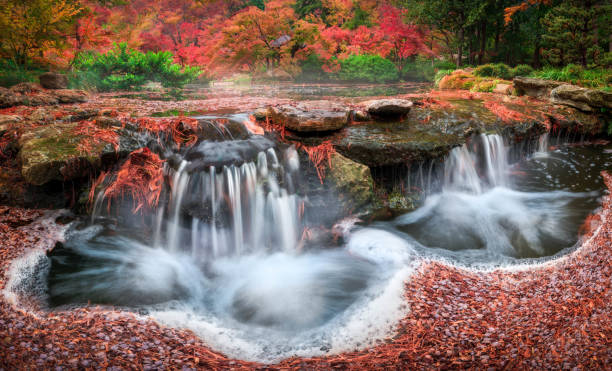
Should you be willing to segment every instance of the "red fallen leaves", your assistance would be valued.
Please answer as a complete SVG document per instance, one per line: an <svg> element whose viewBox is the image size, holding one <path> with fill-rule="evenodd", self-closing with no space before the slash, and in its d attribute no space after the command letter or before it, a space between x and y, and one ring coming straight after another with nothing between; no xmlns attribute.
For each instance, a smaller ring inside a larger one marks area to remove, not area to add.
<svg viewBox="0 0 612 371"><path fill-rule="evenodd" d="M82 137L77 147L79 151L84 154L91 153L94 149L94 148L106 143L114 145L113 146L116 152L119 148L119 137L115 128L102 128L98 126L92 121L82 121L74 128L73 132L74 134Z"/></svg>
<svg viewBox="0 0 612 371"><path fill-rule="evenodd" d="M331 157L335 151L330 139L316 146L307 146L301 143L297 142L295 143L297 148L303 149L307 154L310 160L313 164L316 170L321 183L322 184L325 177L326 168L331 167Z"/></svg>
<svg viewBox="0 0 612 371"><path fill-rule="evenodd" d="M119 198L123 199L127 195L133 200L133 207L132 212L136 213L144 207L153 208L158 204L163 186L163 162L158 155L152 152L147 148L142 148L131 153L126 161L120 168L114 177L104 191L104 198L108 200L108 205L110 208L111 200ZM102 173L99 177L92 185L89 195L90 202L93 201L96 188L107 179L107 173Z"/></svg>
<svg viewBox="0 0 612 371"><path fill-rule="evenodd" d="M157 136L158 140L161 140L162 135L169 135L179 148L181 145L190 146L196 143L198 138L195 133L199 128L199 124L196 119L185 117L158 119L146 117L137 120L138 126L142 129L150 132Z"/></svg>
<svg viewBox="0 0 612 371"><path fill-rule="evenodd" d="M522 113L513 110L509 108L505 105L501 103L493 101L485 101L484 106L498 117L498 118L507 123L524 120L530 118L530 117Z"/></svg>

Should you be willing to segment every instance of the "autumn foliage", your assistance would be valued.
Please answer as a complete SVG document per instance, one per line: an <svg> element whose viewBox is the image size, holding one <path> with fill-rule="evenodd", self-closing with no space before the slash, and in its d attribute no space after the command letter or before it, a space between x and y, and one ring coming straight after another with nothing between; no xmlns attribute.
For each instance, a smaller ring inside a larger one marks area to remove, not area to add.
<svg viewBox="0 0 612 371"><path fill-rule="evenodd" d="M122 199L128 196L133 202L133 206L132 211L135 213L145 208L151 209L157 206L163 187L163 165L164 161L156 154L152 152L147 148L142 148L131 153L126 161L115 174L109 176L103 172L98 179L93 185L90 194L90 202L93 198L93 195L97 186L106 182L109 184L105 189L103 195L107 201L109 206L114 199Z"/></svg>

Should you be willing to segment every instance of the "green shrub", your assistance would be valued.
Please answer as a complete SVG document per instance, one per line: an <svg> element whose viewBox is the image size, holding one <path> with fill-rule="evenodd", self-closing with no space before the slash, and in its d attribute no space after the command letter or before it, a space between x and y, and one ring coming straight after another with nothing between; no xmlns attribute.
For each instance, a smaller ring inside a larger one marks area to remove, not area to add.
<svg viewBox="0 0 612 371"><path fill-rule="evenodd" d="M5 87L10 87L19 83L26 82L38 82L38 76L46 71L36 66L31 65L25 66L19 66L8 60L0 60L0 86Z"/></svg>
<svg viewBox="0 0 612 371"><path fill-rule="evenodd" d="M473 71L474 75L481 77L495 77L507 80L513 79L513 72L511 68L505 64L501 63L497 63L495 64L487 64L479 66Z"/></svg>
<svg viewBox="0 0 612 371"><path fill-rule="evenodd" d="M456 68L456 63L452 61L446 60L442 61L436 61L434 64L434 68L438 70L455 70Z"/></svg>
<svg viewBox="0 0 612 371"><path fill-rule="evenodd" d="M378 55L353 55L340 62L341 68L337 75L338 79L345 81L366 82L374 82L379 83L395 81L399 79L399 74L395 65L390 61Z"/></svg>
<svg viewBox="0 0 612 371"><path fill-rule="evenodd" d="M202 73L198 67L183 67L173 62L173 54L167 51L143 53L129 48L126 43L120 43L104 54L90 53L82 53L75 59L71 76L72 86L86 88L94 87L102 91L138 89L148 80L161 82L166 87L179 88L197 79Z"/></svg>
<svg viewBox="0 0 612 371"><path fill-rule="evenodd" d="M534 70L531 66L523 64L521 65L517 65L517 66L513 68L511 72L513 77L522 76L529 76Z"/></svg>
<svg viewBox="0 0 612 371"><path fill-rule="evenodd" d="M482 77L494 77L495 71L493 64L485 64L476 68L473 72L474 75Z"/></svg>
<svg viewBox="0 0 612 371"><path fill-rule="evenodd" d="M300 63L301 73L298 77L299 80L304 81L321 81L329 79L328 75L322 68L323 62L318 55L312 54Z"/></svg>

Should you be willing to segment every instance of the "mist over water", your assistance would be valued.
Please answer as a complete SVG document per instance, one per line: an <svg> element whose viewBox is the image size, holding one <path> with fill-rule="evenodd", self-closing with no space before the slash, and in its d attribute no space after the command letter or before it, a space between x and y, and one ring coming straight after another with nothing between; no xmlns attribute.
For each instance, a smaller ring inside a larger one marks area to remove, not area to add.
<svg viewBox="0 0 612 371"><path fill-rule="evenodd" d="M193 330L215 349L241 359L272 362L295 355L310 356L367 347L393 333L394 326L407 310L402 296L404 284L423 256L440 256L466 264L507 264L526 258L551 256L577 242L578 228L588 213L596 209L603 186L597 172L612 166L607 146L561 147L549 151L547 137L541 140L535 153L512 163L508 145L499 135L482 135L451 151L441 173L429 171L426 184L440 184L439 188L432 187L420 207L391 221L348 227L342 247L319 245L305 247L302 235L307 223L303 219L306 196L300 194L299 160L294 148L279 148L259 139L235 139L224 151L216 144L202 143L166 171L169 182L168 202L149 215L151 230L134 229L103 216L100 207L91 222L70 230L65 245L52 253L48 282L48 301L50 308L92 303L118 305L144 312L169 325Z"/></svg>

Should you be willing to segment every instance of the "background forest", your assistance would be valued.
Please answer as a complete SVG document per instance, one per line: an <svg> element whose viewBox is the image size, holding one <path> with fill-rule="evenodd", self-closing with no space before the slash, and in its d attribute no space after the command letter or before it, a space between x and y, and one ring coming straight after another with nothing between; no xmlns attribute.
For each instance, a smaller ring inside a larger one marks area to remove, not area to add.
<svg viewBox="0 0 612 371"><path fill-rule="evenodd" d="M610 90L612 59L612 1L605 0L298 0L0 0L0 84L4 86L35 79L43 70L68 71L73 87L107 90L139 89L148 81L158 81L169 87L179 87L191 81L227 78L321 81L331 80L380 82L403 81L431 81L455 68L480 66L476 74L510 79L515 75L532 75Z"/></svg>

